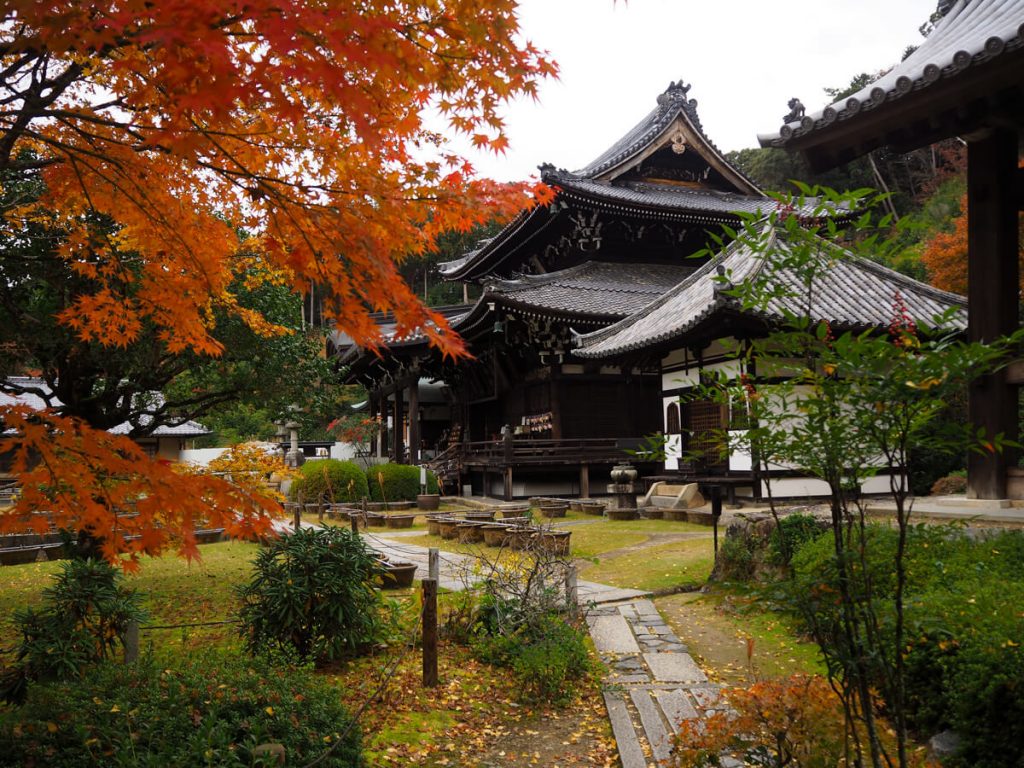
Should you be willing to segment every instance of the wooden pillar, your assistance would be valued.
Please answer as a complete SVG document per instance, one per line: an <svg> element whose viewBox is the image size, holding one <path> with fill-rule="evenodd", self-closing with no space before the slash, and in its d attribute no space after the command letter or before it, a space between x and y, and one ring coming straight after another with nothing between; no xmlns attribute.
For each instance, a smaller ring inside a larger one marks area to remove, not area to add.
<svg viewBox="0 0 1024 768"><path fill-rule="evenodd" d="M513 489L512 485L513 475L514 449L514 436L510 426L506 425L502 429L503 457L504 470L503 475L504 482L503 495L504 501L511 501L513 497Z"/></svg>
<svg viewBox="0 0 1024 768"><path fill-rule="evenodd" d="M404 463L404 399L402 389L396 387L393 411L393 458L396 463Z"/></svg>
<svg viewBox="0 0 1024 768"><path fill-rule="evenodd" d="M563 435L562 429L561 408L562 383L561 368L561 364L553 362L550 369L551 372L550 383L551 438L557 440L562 439Z"/></svg>
<svg viewBox="0 0 1024 768"><path fill-rule="evenodd" d="M408 459L410 464L419 464L420 435L418 377L414 377L408 388L409 398L409 444Z"/></svg>
<svg viewBox="0 0 1024 768"><path fill-rule="evenodd" d="M585 464L581 464L579 472L580 478L580 498L585 499L590 498L589 479L589 465Z"/></svg>
<svg viewBox="0 0 1024 768"><path fill-rule="evenodd" d="M983 137L968 142L968 284L969 340L990 341L1013 332L1018 328L1018 208L1015 190L1018 138L1015 131L996 130ZM975 429L984 428L987 437L1000 433L1014 442L1018 435L1017 388L1007 382L1006 372L978 377L969 388L969 419ZM1005 499L1007 494L1007 466L1016 463L1014 452L1008 450L1001 453L968 453L968 497L982 499Z"/></svg>
<svg viewBox="0 0 1024 768"><path fill-rule="evenodd" d="M368 394L369 415L372 422L377 423L379 414L378 407L378 395L371 389ZM380 456L380 429L376 433L371 439L371 445L369 449L371 454L375 456Z"/></svg>

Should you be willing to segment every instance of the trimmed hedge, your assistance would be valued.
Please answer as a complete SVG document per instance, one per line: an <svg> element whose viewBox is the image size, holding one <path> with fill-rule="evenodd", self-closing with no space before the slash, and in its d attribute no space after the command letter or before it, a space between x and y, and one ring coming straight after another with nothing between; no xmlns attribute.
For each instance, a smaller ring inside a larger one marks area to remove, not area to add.
<svg viewBox="0 0 1024 768"><path fill-rule="evenodd" d="M414 501L420 493L420 470L419 466L387 463L367 468L365 479L368 481L370 500L378 502L389 501ZM427 493L438 493L438 484L434 473L427 470Z"/></svg>
<svg viewBox="0 0 1024 768"><path fill-rule="evenodd" d="M361 753L359 729L339 701L338 689L306 667L296 667L279 658L248 658L232 652L209 653L187 654L172 662L147 658L134 664L107 663L92 669L82 680L34 686L24 707L0 713L0 766L45 766L49 768L195 766L271 766L277 761L252 754L255 747L266 742L284 745L288 765L303 765L319 757L340 738L345 740L319 765L352 768L365 765Z"/></svg>
<svg viewBox="0 0 1024 768"><path fill-rule="evenodd" d="M366 475L357 463L333 459L321 459L307 462L300 467L300 476L293 481L289 494L290 499L297 500L300 493L304 502L356 503L369 494Z"/></svg>

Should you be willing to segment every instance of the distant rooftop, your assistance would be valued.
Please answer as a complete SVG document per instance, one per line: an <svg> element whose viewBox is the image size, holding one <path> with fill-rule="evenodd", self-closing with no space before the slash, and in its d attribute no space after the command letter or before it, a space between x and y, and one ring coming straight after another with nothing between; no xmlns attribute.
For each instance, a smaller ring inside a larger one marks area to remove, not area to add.
<svg viewBox="0 0 1024 768"><path fill-rule="evenodd" d="M212 431L197 422L183 419L180 423L171 425L160 425L146 435L148 437L178 437L182 438L197 437L212 434ZM40 411L50 407L44 399L35 393L29 392L18 394L0 392L0 406L21 405ZM30 377L8 377L7 380L23 388L33 388L41 390L49 394L50 390L46 382L41 379ZM132 431L133 425L127 421L108 430L112 434L127 435ZM152 417L148 415L141 415L138 422L142 427L151 423ZM62 404L58 398L52 398L52 407L60 407ZM162 402L162 395L153 392L154 402Z"/></svg>

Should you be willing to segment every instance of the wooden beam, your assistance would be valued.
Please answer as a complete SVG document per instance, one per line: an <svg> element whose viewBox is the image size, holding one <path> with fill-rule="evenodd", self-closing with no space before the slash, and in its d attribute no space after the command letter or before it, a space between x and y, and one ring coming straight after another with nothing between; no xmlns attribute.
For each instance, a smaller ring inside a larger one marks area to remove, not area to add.
<svg viewBox="0 0 1024 768"><path fill-rule="evenodd" d="M396 463L404 463L404 456L405 452L404 443L404 399L401 391L398 391L395 396L393 412L393 458Z"/></svg>
<svg viewBox="0 0 1024 768"><path fill-rule="evenodd" d="M1019 324L1018 211L1016 190L1018 134L1014 131L997 130L968 142L968 336L971 341L986 342L1014 332ZM1004 372L979 377L969 387L969 420L975 428L983 428L989 438L1000 433L1007 439L1016 441L1018 434L1018 390L1008 380ZM1000 453L968 453L968 497L982 499L1004 499L1007 492L1006 469L1017 462L1011 450Z"/></svg>
<svg viewBox="0 0 1024 768"><path fill-rule="evenodd" d="M419 458L420 435L418 377L408 385L409 401L409 446L408 455L410 464L419 464Z"/></svg>

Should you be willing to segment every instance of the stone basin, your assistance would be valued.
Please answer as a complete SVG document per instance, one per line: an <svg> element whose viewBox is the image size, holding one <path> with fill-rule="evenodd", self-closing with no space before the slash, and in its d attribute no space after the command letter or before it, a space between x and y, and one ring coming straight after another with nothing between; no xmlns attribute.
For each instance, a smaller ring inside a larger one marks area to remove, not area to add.
<svg viewBox="0 0 1024 768"><path fill-rule="evenodd" d="M393 529L411 528L414 523L416 515L412 514L391 514L386 516L386 527Z"/></svg>
<svg viewBox="0 0 1024 768"><path fill-rule="evenodd" d="M412 586L415 576L417 566L413 563L398 561L382 560L381 565L382 588L391 589L408 588Z"/></svg>

